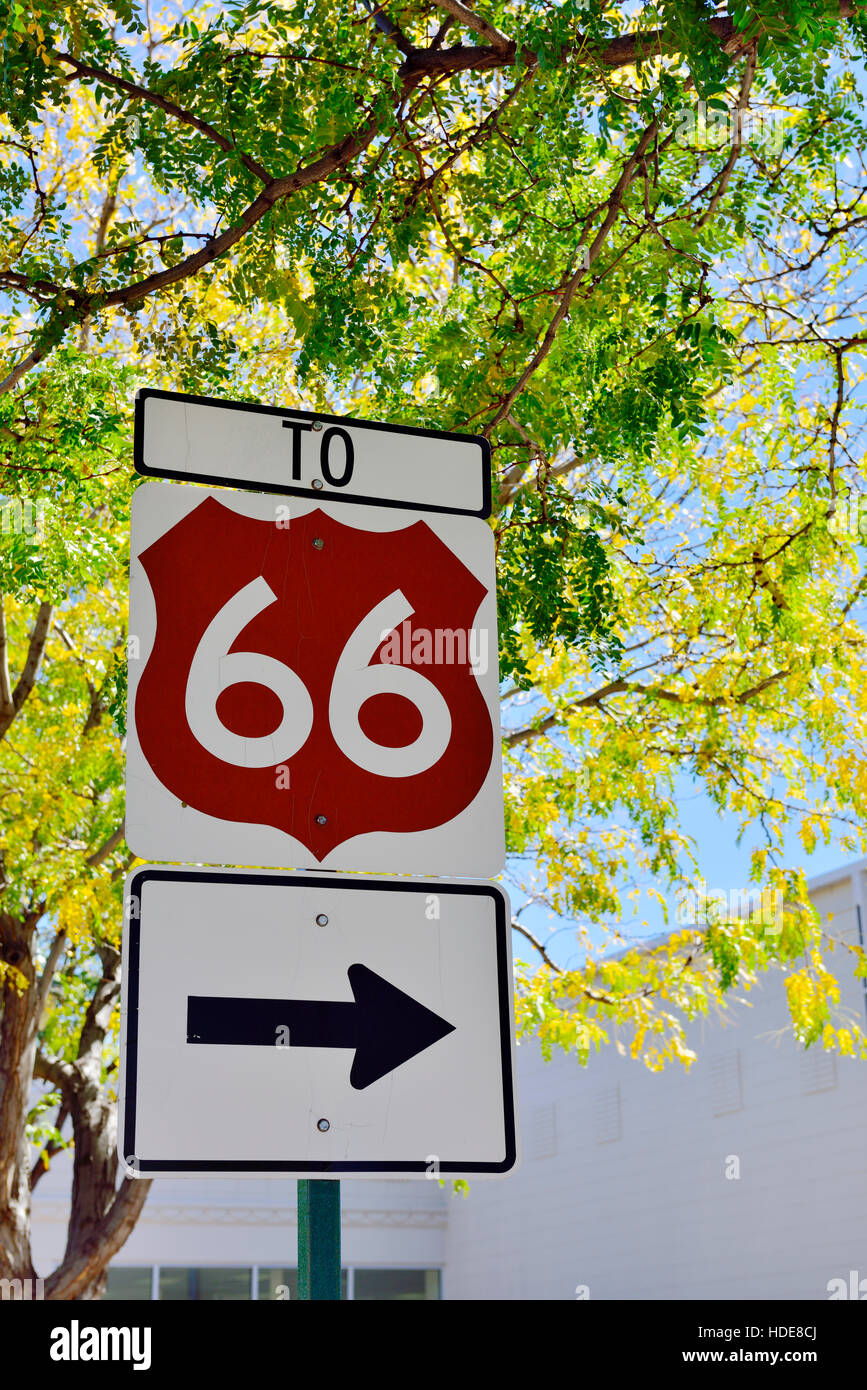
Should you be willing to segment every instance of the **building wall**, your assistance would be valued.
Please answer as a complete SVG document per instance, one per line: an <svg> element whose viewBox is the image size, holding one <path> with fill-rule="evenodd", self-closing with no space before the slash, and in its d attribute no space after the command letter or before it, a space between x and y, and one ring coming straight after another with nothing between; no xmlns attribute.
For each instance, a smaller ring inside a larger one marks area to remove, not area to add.
<svg viewBox="0 0 867 1390"><path fill-rule="evenodd" d="M279 1179L190 1179L156 1178L141 1218L117 1260L122 1265L242 1266L295 1267L297 1246L296 1181ZM341 1183L343 1264L352 1266L434 1268L443 1266L446 1217L446 1196L435 1181L346 1182ZM34 1203L34 1259L39 1272L51 1270L63 1255L68 1210L69 1166L56 1162L37 1188Z"/></svg>
<svg viewBox="0 0 867 1390"><path fill-rule="evenodd" d="M517 1174L497 1182L473 1183L469 1198L451 1202L446 1240L446 1297L454 1299L574 1299L577 1295L594 1299L827 1299L827 1281L855 1270L867 1276L867 1066L856 1061L796 1047L791 1034L781 972L773 972L738 1005L731 1020L704 1019L687 1034L699 1057L688 1073L675 1064L656 1075L607 1046L584 1067L562 1054L546 1064L535 1042L519 1047L518 1079L523 1161ZM834 912L833 932L856 941L855 892L862 882L818 880L812 896L823 915ZM842 1004L865 1025L863 990L839 956L844 985Z"/></svg>

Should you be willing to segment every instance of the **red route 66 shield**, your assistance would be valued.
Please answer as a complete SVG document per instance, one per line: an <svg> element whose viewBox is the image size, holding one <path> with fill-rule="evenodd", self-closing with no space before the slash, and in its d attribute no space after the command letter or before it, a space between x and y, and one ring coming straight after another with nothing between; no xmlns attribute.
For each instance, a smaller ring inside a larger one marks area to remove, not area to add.
<svg viewBox="0 0 867 1390"><path fill-rule="evenodd" d="M138 856L161 859L442 873L498 873L503 861L492 536L484 522L468 517L435 517L357 506L300 502L155 483L139 489L134 504L131 588L127 839Z"/></svg>

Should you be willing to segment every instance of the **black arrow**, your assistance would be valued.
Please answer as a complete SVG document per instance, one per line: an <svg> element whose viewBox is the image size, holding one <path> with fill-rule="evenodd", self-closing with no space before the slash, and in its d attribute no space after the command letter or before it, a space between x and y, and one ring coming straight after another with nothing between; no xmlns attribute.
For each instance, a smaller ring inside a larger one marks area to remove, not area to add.
<svg viewBox="0 0 867 1390"><path fill-rule="evenodd" d="M349 1080L354 1089L364 1089L455 1030L450 1024L362 964L352 964L347 971L355 1002L188 996L187 1043L274 1047L279 1044L282 1029L288 1029L288 1046L356 1049Z"/></svg>

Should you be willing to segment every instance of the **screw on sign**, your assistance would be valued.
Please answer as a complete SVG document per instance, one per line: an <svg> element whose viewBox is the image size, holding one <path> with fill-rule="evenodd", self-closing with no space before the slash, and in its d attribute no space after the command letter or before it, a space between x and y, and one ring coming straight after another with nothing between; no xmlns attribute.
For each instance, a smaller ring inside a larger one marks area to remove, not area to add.
<svg viewBox="0 0 867 1390"><path fill-rule="evenodd" d="M464 814L495 822L501 801L495 731L497 670L473 669L473 629L485 603L485 650L496 649L492 578L484 580L492 534L483 522L467 517L426 519L395 511L368 530L370 508L333 508L319 502L293 505L290 523L276 525L269 500L152 483L139 492L187 493L179 520L170 520L176 497L167 500L167 522L155 526L153 505L136 553L145 585L133 583L131 629L146 605L154 612L152 637L131 687L130 843L142 856L318 865L357 837L375 834L409 837L454 824ZM262 843L262 858L240 845L233 855L207 833L215 823L272 828L292 841ZM186 815L198 815L194 842L164 803L162 814L136 816L143 780L136 748L149 775ZM496 843L480 865L435 845L426 862L417 846L408 870L499 872ZM331 861L333 867L400 868L393 847L369 843L348 861ZM469 565L460 557L468 536L484 551L484 564ZM480 793L494 784L498 795L488 803Z"/></svg>

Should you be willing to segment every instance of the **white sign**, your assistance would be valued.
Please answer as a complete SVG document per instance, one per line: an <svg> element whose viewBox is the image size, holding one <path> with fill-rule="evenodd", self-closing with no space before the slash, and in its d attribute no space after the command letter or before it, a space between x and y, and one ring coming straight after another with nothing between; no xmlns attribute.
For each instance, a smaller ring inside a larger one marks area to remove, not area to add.
<svg viewBox="0 0 867 1390"><path fill-rule="evenodd" d="M139 391L136 401L134 458L136 470L147 476L223 484L302 496L326 496L333 499L488 517L491 509L490 446L484 437L390 425L361 420L149 390Z"/></svg>
<svg viewBox="0 0 867 1390"><path fill-rule="evenodd" d="M490 528L478 518L250 494L155 482L141 485L132 502L126 839L139 859L406 873L496 876L505 863L500 745L494 541Z"/></svg>
<svg viewBox="0 0 867 1390"><path fill-rule="evenodd" d="M133 871L126 884L119 1153L130 1175L225 1173L430 1178L506 1173L516 1165L509 903L501 889L491 884L208 872L147 866Z"/></svg>

